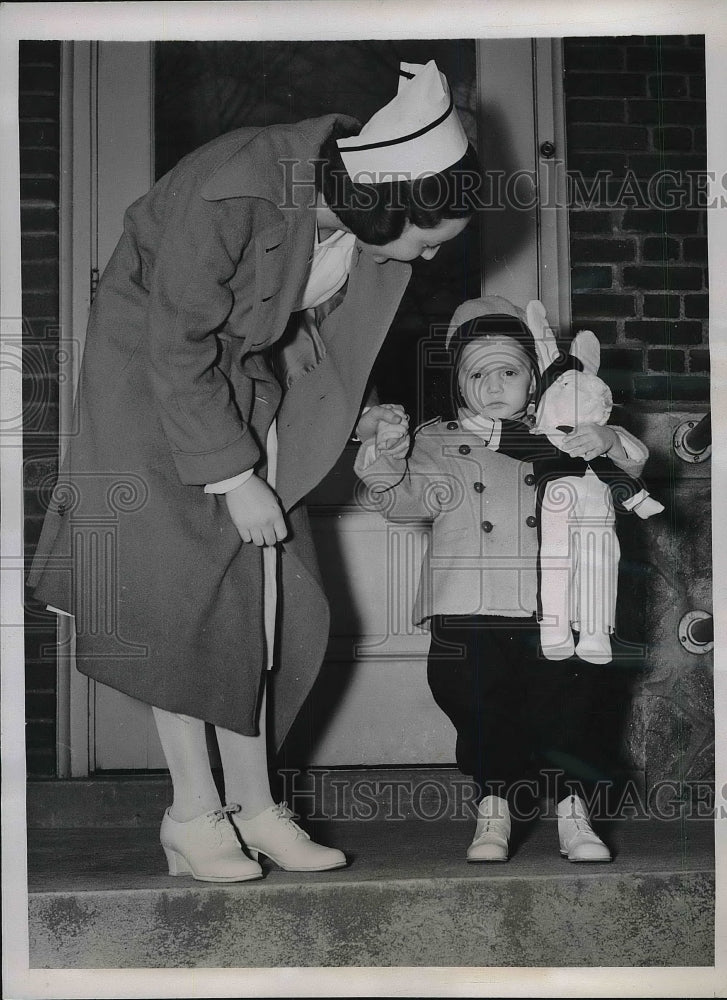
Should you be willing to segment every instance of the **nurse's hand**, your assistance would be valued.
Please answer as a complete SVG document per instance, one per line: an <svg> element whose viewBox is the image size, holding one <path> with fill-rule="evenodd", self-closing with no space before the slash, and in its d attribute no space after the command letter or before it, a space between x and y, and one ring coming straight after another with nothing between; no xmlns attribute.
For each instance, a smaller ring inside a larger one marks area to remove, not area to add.
<svg viewBox="0 0 727 1000"><path fill-rule="evenodd" d="M258 546L272 546L287 537L287 529L277 496L267 483L254 474L241 485L225 494L228 510L243 542L252 543Z"/></svg>
<svg viewBox="0 0 727 1000"><path fill-rule="evenodd" d="M380 422L403 425L401 429L402 435L408 428L408 418L404 409L400 404L386 404L372 405L360 418L355 429L355 434L359 441L365 443L371 438L376 437Z"/></svg>

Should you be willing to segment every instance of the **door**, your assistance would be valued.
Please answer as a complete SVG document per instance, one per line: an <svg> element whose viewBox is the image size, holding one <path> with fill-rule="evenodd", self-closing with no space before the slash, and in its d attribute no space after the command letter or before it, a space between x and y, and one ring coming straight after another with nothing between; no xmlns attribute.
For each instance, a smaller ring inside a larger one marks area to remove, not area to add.
<svg viewBox="0 0 727 1000"><path fill-rule="evenodd" d="M454 730L432 701L425 678L428 634L409 623L427 531L422 525L390 526L358 504L352 464L356 446L350 445L331 474L309 497L312 523L332 612L332 631L321 679L289 741L292 758L301 763L331 766L447 764L454 760ZM199 113L193 148L212 135L244 123L291 120L328 109L320 94L286 94L290 104L269 110L267 90L257 95L240 88L238 43L209 43L210 49L151 45L148 43L65 43L64 73L71 78L73 107L62 153L73 176L73 196L62 211L74 265L63 286L68 329L83 331L90 301L89 285L103 269L120 234L124 209L185 152L182 116L193 119L200 96L212 94L220 120ZM452 303L485 292L503 294L523 305L534 296L544 300L554 326L567 326L567 238L562 212L537 207L537 192L546 183L559 182L555 158L539 152L544 141L562 145L559 43L518 39L480 42L399 43L426 50L438 46L436 58L471 67L454 88L458 106L463 106L470 138L477 141L488 173L520 174L525 207L501 190L483 210L481 226L470 227L472 272L464 283L456 269L450 277ZM69 698L61 700L59 728L71 747L68 774L165 767L149 707L87 680L74 669L69 621L62 622L60 681ZM418 313L433 314L423 301L433 293L425 278L397 319L398 325L381 356L374 376L383 396L401 383L400 357L390 351L422 352ZM325 70L320 43L290 43L282 54L258 42L248 61L260 60L268 91L275 59L294 59L310 61L310 71L296 77L308 81ZM382 58L376 43L338 43L351 45L351 59ZM369 93L355 112L364 119L383 102ZM412 363L409 405L418 416L417 367ZM60 420L70 421L70 392ZM80 339L69 363L76 367L82 344ZM419 61L416 50L404 49L408 61ZM190 73L195 58L202 70Z"/></svg>

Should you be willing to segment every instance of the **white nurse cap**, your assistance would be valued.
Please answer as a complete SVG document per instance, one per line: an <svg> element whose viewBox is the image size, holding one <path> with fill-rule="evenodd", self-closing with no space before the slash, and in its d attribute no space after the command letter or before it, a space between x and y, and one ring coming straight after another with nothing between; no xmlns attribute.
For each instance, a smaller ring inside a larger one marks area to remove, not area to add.
<svg viewBox="0 0 727 1000"><path fill-rule="evenodd" d="M413 180L442 171L460 159L467 150L468 140L456 111L446 78L439 71L433 60L424 65L401 63L398 94L371 118L358 135L336 140L346 170L355 183L374 184L400 180Z"/></svg>

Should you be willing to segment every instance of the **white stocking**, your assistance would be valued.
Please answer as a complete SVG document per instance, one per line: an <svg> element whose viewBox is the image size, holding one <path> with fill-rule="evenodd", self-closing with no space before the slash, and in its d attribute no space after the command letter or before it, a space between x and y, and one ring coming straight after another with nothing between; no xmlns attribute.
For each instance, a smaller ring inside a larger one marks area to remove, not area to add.
<svg viewBox="0 0 727 1000"><path fill-rule="evenodd" d="M153 712L160 740L171 776L174 797L170 813L171 818L178 822L186 822L209 811L220 808L220 799L211 771L206 739L205 723L201 720L153 707Z"/></svg>
<svg viewBox="0 0 727 1000"><path fill-rule="evenodd" d="M226 805L239 804L241 808L241 819L250 819L274 804L270 788L268 769L265 716L266 712L266 696L263 690L260 708L259 735L252 737L242 735L219 727L215 728L223 768Z"/></svg>

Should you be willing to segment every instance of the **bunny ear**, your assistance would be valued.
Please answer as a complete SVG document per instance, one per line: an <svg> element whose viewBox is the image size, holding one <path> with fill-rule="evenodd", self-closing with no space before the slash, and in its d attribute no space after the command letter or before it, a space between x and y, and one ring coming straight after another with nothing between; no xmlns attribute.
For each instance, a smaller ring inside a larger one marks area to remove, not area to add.
<svg viewBox="0 0 727 1000"><path fill-rule="evenodd" d="M578 359L582 362L584 371L595 375L598 371L600 363L600 344L596 336L593 332L587 330L577 333L570 347L570 354Z"/></svg>
<svg viewBox="0 0 727 1000"><path fill-rule="evenodd" d="M545 308L539 300L533 300L528 303L526 311L527 324L533 336L536 352L541 373L546 370L549 366L558 356L558 350L555 338L551 329L548 324Z"/></svg>

